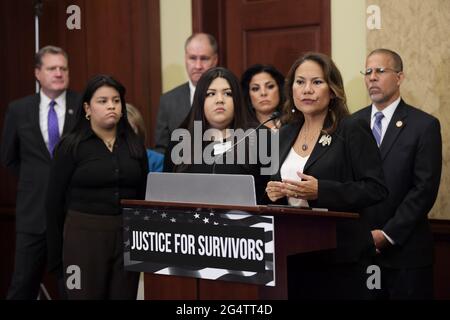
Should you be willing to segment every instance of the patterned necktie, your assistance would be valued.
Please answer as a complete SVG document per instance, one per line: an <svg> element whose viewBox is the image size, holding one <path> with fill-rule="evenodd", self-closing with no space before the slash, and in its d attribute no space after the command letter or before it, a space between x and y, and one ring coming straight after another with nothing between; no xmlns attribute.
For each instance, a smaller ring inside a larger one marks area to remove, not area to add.
<svg viewBox="0 0 450 320"><path fill-rule="evenodd" d="M374 136L376 140L378 146L380 146L381 142L382 132L382 124L381 122L384 117L384 114L381 112L376 112L375 115L375 119L374 124L372 130Z"/></svg>
<svg viewBox="0 0 450 320"><path fill-rule="evenodd" d="M48 120L48 136L49 140L48 147L50 154L51 158L53 155L53 151L60 138L59 132L58 119L54 106L56 105L56 101L52 100L49 105Z"/></svg>

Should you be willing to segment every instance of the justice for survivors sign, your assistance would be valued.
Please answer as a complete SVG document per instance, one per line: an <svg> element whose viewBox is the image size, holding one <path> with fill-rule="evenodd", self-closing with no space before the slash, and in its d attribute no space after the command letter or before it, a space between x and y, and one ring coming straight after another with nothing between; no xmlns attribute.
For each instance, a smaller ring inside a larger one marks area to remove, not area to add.
<svg viewBox="0 0 450 320"><path fill-rule="evenodd" d="M275 286L274 269L274 238L273 217L269 216L254 215L240 211L212 211L204 209L193 210L124 208L124 252L125 266L127 270L169 275L176 275L208 279L250 283L271 286Z"/></svg>

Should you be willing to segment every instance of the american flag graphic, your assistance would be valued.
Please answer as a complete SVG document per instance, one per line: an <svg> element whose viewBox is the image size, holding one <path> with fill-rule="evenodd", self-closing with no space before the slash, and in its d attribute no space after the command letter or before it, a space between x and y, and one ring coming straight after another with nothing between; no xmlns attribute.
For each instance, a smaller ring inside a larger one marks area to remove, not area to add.
<svg viewBox="0 0 450 320"><path fill-rule="evenodd" d="M158 274L184 276L204 279L251 283L269 286L275 286L274 269L274 238L273 217L250 214L244 211L222 210L209 210L202 208L185 210L170 208L156 208L124 207L123 211L124 227L124 254L125 268L131 271L146 272ZM151 261L136 260L132 249L133 231L153 229L154 225L160 232L173 232L170 230L182 230L189 233L219 235L223 233L227 234L227 230L238 231L240 236L248 234L259 234L263 243L263 259L260 263L261 269L246 268L246 261L224 263L225 267L220 264L231 259L198 259L194 256L188 257L184 256L180 259L174 256L168 257L161 255Z"/></svg>

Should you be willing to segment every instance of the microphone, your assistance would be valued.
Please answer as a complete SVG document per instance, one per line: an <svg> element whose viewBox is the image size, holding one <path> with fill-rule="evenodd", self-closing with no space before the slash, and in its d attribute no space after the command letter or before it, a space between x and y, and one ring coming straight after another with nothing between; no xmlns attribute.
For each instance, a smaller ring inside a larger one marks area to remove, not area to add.
<svg viewBox="0 0 450 320"><path fill-rule="evenodd" d="M235 143L230 146L227 150L222 153L215 156L214 163L212 169L212 174L215 174L215 168L217 163L217 159L219 158L229 151L235 149L233 148L237 146L249 136L255 132L260 128L267 123L280 117L281 113L278 111L274 111L268 119L261 123L255 128Z"/></svg>

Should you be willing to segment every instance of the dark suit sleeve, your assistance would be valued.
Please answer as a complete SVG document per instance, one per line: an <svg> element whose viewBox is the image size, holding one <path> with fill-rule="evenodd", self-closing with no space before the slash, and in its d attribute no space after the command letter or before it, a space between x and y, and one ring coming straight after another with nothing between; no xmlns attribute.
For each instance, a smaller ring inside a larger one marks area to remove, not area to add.
<svg viewBox="0 0 450 320"><path fill-rule="evenodd" d="M60 146L55 152L51 167L47 195L46 208L47 206L47 235L48 257L48 271L53 272L62 272L62 266L63 231L67 207L66 200L66 196L69 192L70 183L75 166L75 161L71 152L65 152L64 148Z"/></svg>
<svg viewBox="0 0 450 320"><path fill-rule="evenodd" d="M353 119L347 121L343 130L342 138L344 139L346 153L345 153L348 175L346 179L342 181L319 179L318 196L318 200L309 202L312 207L318 207L331 208L342 211L359 211L384 199L389 194L384 184L384 177L379 150L367 123L362 120Z"/></svg>
<svg viewBox="0 0 450 320"><path fill-rule="evenodd" d="M170 114L169 109L169 105L167 99L167 97L163 95L160 99L160 103L159 107L157 120L155 132L155 146L154 150L164 155L169 144L170 139L169 118Z"/></svg>
<svg viewBox="0 0 450 320"><path fill-rule="evenodd" d="M20 168L20 145L17 127L17 120L12 105L10 105L7 110L6 114L5 119L2 137L1 150L1 160L4 166L5 166L12 170L14 174L18 175Z"/></svg>
<svg viewBox="0 0 450 320"><path fill-rule="evenodd" d="M400 205L398 206L394 216L388 221L383 230L387 235L393 239L396 244L402 244L406 241L418 222L426 216L431 209L436 199L440 183L442 164L442 143L440 129L440 124L437 119L433 119L429 125L424 129L415 154L414 169L414 180L413 186L409 191Z"/></svg>

